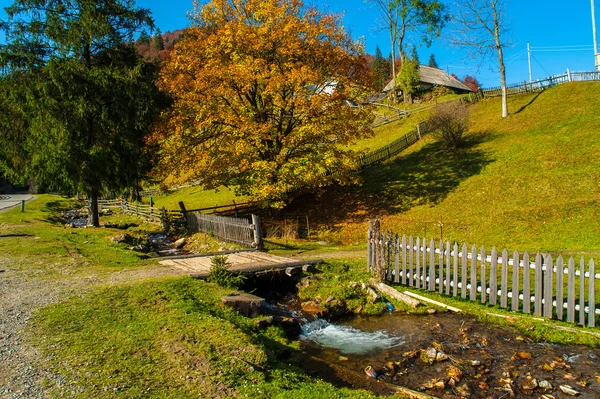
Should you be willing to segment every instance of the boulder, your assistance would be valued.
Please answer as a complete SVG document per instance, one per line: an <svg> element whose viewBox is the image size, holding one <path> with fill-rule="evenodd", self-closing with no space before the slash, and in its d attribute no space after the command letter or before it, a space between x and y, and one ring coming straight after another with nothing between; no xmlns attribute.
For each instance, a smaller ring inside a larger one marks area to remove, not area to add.
<svg viewBox="0 0 600 399"><path fill-rule="evenodd" d="M259 315L263 306L265 299L251 294L243 293L242 294L222 297L222 301L225 305L233 308L239 312L249 317L255 317Z"/></svg>
<svg viewBox="0 0 600 399"><path fill-rule="evenodd" d="M177 240L173 243L173 247L177 249L180 249L184 247L186 243L186 238L184 237Z"/></svg>
<svg viewBox="0 0 600 399"><path fill-rule="evenodd" d="M316 301L306 301L308 302L303 302L301 305L303 311L308 314L313 316L320 317L321 317L327 314L327 308L320 304Z"/></svg>

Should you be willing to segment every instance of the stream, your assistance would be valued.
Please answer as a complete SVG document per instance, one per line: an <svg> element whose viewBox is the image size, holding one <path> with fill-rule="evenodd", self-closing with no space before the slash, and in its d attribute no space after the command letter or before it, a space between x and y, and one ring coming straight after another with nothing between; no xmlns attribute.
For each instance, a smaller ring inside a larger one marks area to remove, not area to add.
<svg viewBox="0 0 600 399"><path fill-rule="evenodd" d="M573 398L600 398L600 350L583 346L561 345L533 342L508 328L499 327L480 322L470 316L447 313L421 316L390 313L375 317L358 317L334 323L319 319L302 325L301 343L307 360L304 367L309 374L342 386L367 389L382 394L393 394L395 384L441 398ZM364 371L370 365L371 377Z"/></svg>

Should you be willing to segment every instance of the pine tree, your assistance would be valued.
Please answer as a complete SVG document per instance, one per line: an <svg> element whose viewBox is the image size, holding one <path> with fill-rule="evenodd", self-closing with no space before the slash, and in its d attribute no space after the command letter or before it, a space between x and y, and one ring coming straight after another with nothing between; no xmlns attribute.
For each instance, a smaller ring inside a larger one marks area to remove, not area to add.
<svg viewBox="0 0 600 399"><path fill-rule="evenodd" d="M61 7L49 10L54 3L46 0L15 0L12 6L6 9L8 18L1 26L7 40L0 48L0 104L10 104L9 123L15 123L16 130L6 129L7 116L0 117L0 141L12 147L0 152L0 170L8 171L11 176L18 175L48 189L67 193L87 192L90 200L89 225L99 226L97 198L104 192L122 191L137 185L149 166L144 144L149 128L158 112L159 92L154 84L157 76L156 67L143 61L134 47L134 35L141 29L153 27L148 10L134 8L128 0L76 0L60 3Z"/></svg>
<svg viewBox="0 0 600 399"><path fill-rule="evenodd" d="M153 39L153 46L157 51L161 51L165 49L164 39L163 39L161 31L158 27L156 33Z"/></svg>
<svg viewBox="0 0 600 399"><path fill-rule="evenodd" d="M438 68L439 68L435 58L434 54L431 54L429 58L428 65L429 67Z"/></svg>
<svg viewBox="0 0 600 399"><path fill-rule="evenodd" d="M416 63L420 65L420 63L416 46L414 44L412 47L411 55L411 59L416 62Z"/></svg>
<svg viewBox="0 0 600 399"><path fill-rule="evenodd" d="M390 78L390 66L388 61L383 56L378 45L376 48L374 59L372 66L372 73L373 83L376 89L380 91L385 87L388 82Z"/></svg>
<svg viewBox="0 0 600 399"><path fill-rule="evenodd" d="M146 31L145 30L141 32L139 38L138 36L137 44L140 45L149 45L150 43L150 37Z"/></svg>

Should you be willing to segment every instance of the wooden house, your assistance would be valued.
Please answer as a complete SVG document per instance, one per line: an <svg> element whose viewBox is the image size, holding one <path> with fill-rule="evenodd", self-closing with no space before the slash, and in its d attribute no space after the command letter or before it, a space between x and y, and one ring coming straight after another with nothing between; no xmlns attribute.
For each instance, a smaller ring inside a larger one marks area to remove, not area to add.
<svg viewBox="0 0 600 399"><path fill-rule="evenodd" d="M419 66L420 81L420 91L427 91L436 86L442 86L447 87L458 94L465 94L473 91L463 83L451 75L440 69L422 65ZM392 89L393 85L393 81L390 81L384 89L384 93L389 93Z"/></svg>

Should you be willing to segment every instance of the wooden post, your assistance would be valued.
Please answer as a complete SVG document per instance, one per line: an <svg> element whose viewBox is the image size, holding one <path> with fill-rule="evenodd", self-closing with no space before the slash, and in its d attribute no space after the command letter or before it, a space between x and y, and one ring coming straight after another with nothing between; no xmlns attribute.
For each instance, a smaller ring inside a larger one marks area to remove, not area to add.
<svg viewBox="0 0 600 399"><path fill-rule="evenodd" d="M400 278L399 273L400 273L399 268L399 247L400 243L398 234L396 234L394 240L394 244L393 249L394 247L395 261L394 280L395 284L400 282Z"/></svg>
<svg viewBox="0 0 600 399"><path fill-rule="evenodd" d="M409 258L408 262L409 270L408 269L409 277L409 286L414 286L414 282L413 261L413 253L414 247L413 242L413 238L411 235L409 238L409 249L408 247L409 252L408 254Z"/></svg>
<svg viewBox="0 0 600 399"><path fill-rule="evenodd" d="M588 300L589 304L588 323L588 327L595 327L595 268L594 261L592 258L589 263L589 295Z"/></svg>
<svg viewBox="0 0 600 399"><path fill-rule="evenodd" d="M256 248L260 250L264 249L263 244L261 229L261 224L260 217L256 215L253 214L251 215L252 219L252 223L254 238L254 244ZM184 203L180 202L180 206L184 205L182 204ZM185 210L185 207L183 207L182 212L184 208Z"/></svg>
<svg viewBox="0 0 600 399"><path fill-rule="evenodd" d="M470 300L473 301L477 300L477 248L474 244L471 248L471 289L469 297Z"/></svg>
<svg viewBox="0 0 600 399"><path fill-rule="evenodd" d="M559 256L556 262L556 270L557 268L556 277L556 312L558 320L563 320L563 296L564 298L563 291L563 279L564 267L563 260L562 256Z"/></svg>
<svg viewBox="0 0 600 399"><path fill-rule="evenodd" d="M419 140L420 138L421 140L421 134L420 123L416 125L417 132Z"/></svg>
<svg viewBox="0 0 600 399"><path fill-rule="evenodd" d="M439 272L438 293L441 294L443 293L444 283L444 275L443 271L444 261L444 249L443 242L440 238L439 245Z"/></svg>
<svg viewBox="0 0 600 399"><path fill-rule="evenodd" d="M508 292L508 254L505 248L502 253L502 257L501 280L501 308L507 308Z"/></svg>
<svg viewBox="0 0 600 399"><path fill-rule="evenodd" d="M436 273L435 272L435 243L433 239L432 240L431 238L429 248L430 246L429 275L429 282L428 287L429 291L435 291L436 286L435 277Z"/></svg>
<svg viewBox="0 0 600 399"><path fill-rule="evenodd" d="M553 314L553 286L552 282L553 280L553 260L551 255L547 255L545 259L544 292L544 317L548 318L552 318Z"/></svg>
<svg viewBox="0 0 600 399"><path fill-rule="evenodd" d="M513 261L512 284L512 292L511 309L516 312L519 308L519 274L521 267L519 264L519 251L515 251L513 254Z"/></svg>
<svg viewBox="0 0 600 399"><path fill-rule="evenodd" d="M402 240L402 284L406 286L407 278L406 274L407 272L407 252L406 246L407 242L406 237L407 236L403 235Z"/></svg>
<svg viewBox="0 0 600 399"><path fill-rule="evenodd" d="M529 314L531 310L530 307L531 294L530 293L530 266L529 255L526 251L523 256L523 266L524 264L523 273L523 313Z"/></svg>
<svg viewBox="0 0 600 399"><path fill-rule="evenodd" d="M185 206L183 202L184 201L180 201L178 204L182 213L184 218L187 216L187 211Z"/></svg>
<svg viewBox="0 0 600 399"><path fill-rule="evenodd" d="M448 240L446 243L446 283L445 281L446 286L445 293L446 295L450 295L451 283L451 255L450 244Z"/></svg>
<svg viewBox="0 0 600 399"><path fill-rule="evenodd" d="M580 307L579 312L579 323L583 326L585 326L585 268L585 262L583 257L581 257L580 262L580 276L579 303Z"/></svg>
<svg viewBox="0 0 600 399"><path fill-rule="evenodd" d="M371 271L373 266L372 262L373 240L372 221L370 221L367 236L368 243L367 250L367 271L369 272Z"/></svg>
<svg viewBox="0 0 600 399"><path fill-rule="evenodd" d="M24 213L25 211L25 200L22 200L21 203L21 213Z"/></svg>
<svg viewBox="0 0 600 399"><path fill-rule="evenodd" d="M461 272L461 297L466 300L467 294L467 246L465 242L462 247Z"/></svg>
<svg viewBox="0 0 600 399"><path fill-rule="evenodd" d="M498 265L497 258L497 250L494 246L491 253L490 272L490 296L489 301L490 305L497 305L497 297L498 293L497 286L497 263Z"/></svg>
<svg viewBox="0 0 600 399"><path fill-rule="evenodd" d="M453 248L453 280L452 278L453 284L453 296L458 296L458 283L459 279L458 274L458 245L455 241Z"/></svg>
<svg viewBox="0 0 600 399"><path fill-rule="evenodd" d="M421 275L420 266L420 237L417 237L416 242L416 248L415 255L416 259L415 274L415 286L416 288L420 288L420 279Z"/></svg>
<svg viewBox="0 0 600 399"><path fill-rule="evenodd" d="M568 264L568 277L567 300L567 321L573 323L575 322L575 273L574 258L570 257Z"/></svg>
<svg viewBox="0 0 600 399"><path fill-rule="evenodd" d="M484 245L483 247L482 245L480 254L481 256L481 303L484 304L487 302L487 290L486 283L487 279L486 274L486 251Z"/></svg>
<svg viewBox="0 0 600 399"><path fill-rule="evenodd" d="M542 282L543 276L542 269L541 256L539 253L536 255L535 264L535 297L534 314L537 316L542 316L543 313L542 308L542 298L543 294L542 293L543 284Z"/></svg>

